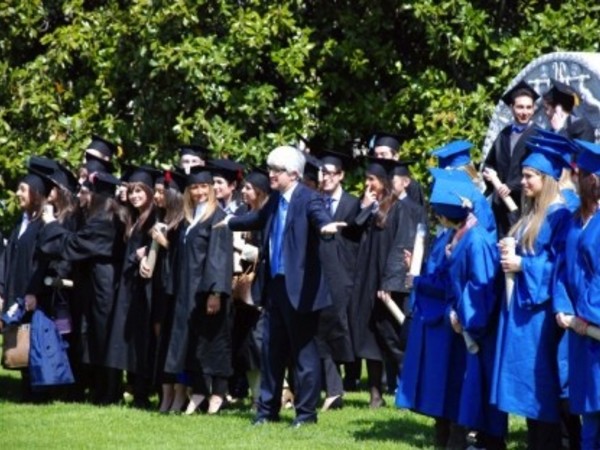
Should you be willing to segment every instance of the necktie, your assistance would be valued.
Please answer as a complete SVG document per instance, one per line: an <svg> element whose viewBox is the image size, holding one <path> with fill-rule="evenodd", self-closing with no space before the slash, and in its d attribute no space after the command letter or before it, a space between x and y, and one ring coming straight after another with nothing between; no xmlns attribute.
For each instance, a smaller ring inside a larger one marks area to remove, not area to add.
<svg viewBox="0 0 600 450"><path fill-rule="evenodd" d="M273 225L271 241L270 264L271 276L275 277L278 273L282 273L281 264L283 234L285 225L285 220L288 204L287 200L281 195L278 208Z"/></svg>
<svg viewBox="0 0 600 450"><path fill-rule="evenodd" d="M327 209L333 217L334 212L333 209L333 207L334 200L332 197L328 196L324 198L325 204Z"/></svg>
<svg viewBox="0 0 600 450"><path fill-rule="evenodd" d="M520 125L512 124L511 127L511 133L515 133L520 134L527 128L527 125Z"/></svg>

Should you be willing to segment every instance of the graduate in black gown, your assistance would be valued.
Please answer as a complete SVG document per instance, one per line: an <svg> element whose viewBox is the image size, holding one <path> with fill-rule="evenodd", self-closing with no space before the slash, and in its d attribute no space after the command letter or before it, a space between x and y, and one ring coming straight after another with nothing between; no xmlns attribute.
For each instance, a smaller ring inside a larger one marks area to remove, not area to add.
<svg viewBox="0 0 600 450"><path fill-rule="evenodd" d="M152 332L151 309L151 296L152 288L150 280L142 278L139 273L139 265L151 242L151 230L156 221L156 213L153 200L153 190L154 182L152 173L149 169L140 167L130 167L124 177L127 184L127 198L130 209L131 220L126 231L126 248L118 288L117 298L110 326L109 346L107 352L107 364L111 367L128 371L133 382L133 402L135 407L149 407L149 394L155 344L155 340Z"/></svg>
<svg viewBox="0 0 600 450"><path fill-rule="evenodd" d="M89 184L90 194L88 211L85 223L76 231L71 231L55 220L50 219L40 234L40 250L49 256L71 262L78 268L73 274L74 287L72 296L81 302L82 315L80 327L82 355L82 361L88 366L93 376L92 385L92 402L99 404L117 403L120 399L119 386L119 372L108 368L107 359L107 350L109 335L109 325L116 298L116 288L124 253L124 238L126 213L113 197L119 180L107 173L95 173L90 176Z"/></svg>
<svg viewBox="0 0 600 450"><path fill-rule="evenodd" d="M157 340L157 352L154 367L154 382L161 385L161 403L158 411L164 413L169 411L180 412L187 402L187 386L178 382L176 375L164 372L164 367L171 333L175 303L175 274L174 270L176 260L180 226L183 219L183 200L182 193L185 188L185 177L180 173L168 171L163 173L162 170L154 182L154 201L157 211L158 221L151 231L151 238L159 245L154 268L150 269L147 255L143 257L140 263L140 275L144 278L152 278L152 308L151 317L154 336Z"/></svg>
<svg viewBox="0 0 600 450"><path fill-rule="evenodd" d="M406 276L407 270L403 263L404 251L412 249L417 226L417 222L410 209L394 195L391 184L390 175L397 162L390 160L372 159L366 171L366 190L361 203L363 207L356 220L357 224L365 226L360 243L358 258L359 263L364 269L357 272L351 303L351 328L355 357L366 359L370 394L370 408L377 408L384 405L381 387L384 357L388 358L398 366L402 363L403 352L400 341L401 327L385 305L385 301L394 301L401 309L406 295Z"/></svg>
<svg viewBox="0 0 600 450"><path fill-rule="evenodd" d="M39 291L38 283L34 279L41 261L40 256L36 251L39 233L43 227L43 223L41 219L42 209L53 183L41 173L30 168L28 174L20 181L16 193L16 197L23 216L10 234L3 256L2 269L0 276L0 296L3 307L2 313L6 313L14 306L18 299L24 299L26 311L32 311L39 306L35 294ZM36 400L30 386L28 369L21 370L22 378L22 400L27 401ZM26 315L24 321L30 321L30 316Z"/></svg>
<svg viewBox="0 0 600 450"><path fill-rule="evenodd" d="M190 169L184 194L184 217L178 243L177 290L173 325L165 367L166 372L177 374L185 370L191 374L193 392L186 413L192 414L206 398L210 398L208 413L215 413L219 411L227 390L227 378L232 375L231 358L231 301L232 257L233 250L231 234L224 228L214 229L213 225L224 219L225 214L219 206L215 196L211 172L206 168L198 166Z"/></svg>
<svg viewBox="0 0 600 450"><path fill-rule="evenodd" d="M349 326L348 313L355 275L360 234L354 227L345 227L332 236L322 238L319 247L320 258L324 275L332 302L331 306L323 309L320 314L317 343L323 367L326 396L322 410L342 408L343 404L342 398L344 390L338 364L352 362L354 358ZM321 170L322 178L321 188L325 202L334 221L352 224L361 208L359 199L345 191L342 186L346 168L350 162L350 158L343 154L328 151L322 153L320 160L322 164Z"/></svg>

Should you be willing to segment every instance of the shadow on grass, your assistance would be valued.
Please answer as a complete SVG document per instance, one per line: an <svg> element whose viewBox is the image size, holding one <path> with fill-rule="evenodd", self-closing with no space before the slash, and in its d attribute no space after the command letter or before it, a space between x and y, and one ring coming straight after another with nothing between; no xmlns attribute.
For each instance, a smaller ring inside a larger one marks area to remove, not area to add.
<svg viewBox="0 0 600 450"><path fill-rule="evenodd" d="M387 441L392 441L401 442L409 445L414 448L433 446L433 427L427 424L417 422L407 417L397 416L399 417L377 420L358 420L350 422L358 429L352 433L354 438L358 441L378 441L382 442Z"/></svg>
<svg viewBox="0 0 600 450"><path fill-rule="evenodd" d="M0 401L20 402L21 398L21 385L20 374L21 373L17 372L13 375L3 370L0 374Z"/></svg>

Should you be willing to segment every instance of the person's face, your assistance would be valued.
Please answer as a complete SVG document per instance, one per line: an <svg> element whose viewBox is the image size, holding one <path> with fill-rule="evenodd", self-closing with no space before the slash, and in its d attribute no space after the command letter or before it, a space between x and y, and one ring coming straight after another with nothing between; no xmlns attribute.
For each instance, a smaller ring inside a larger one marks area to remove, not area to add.
<svg viewBox="0 0 600 450"><path fill-rule="evenodd" d="M548 102L544 100L543 105L544 113L548 120L551 120L552 118L555 114L556 110L554 106Z"/></svg>
<svg viewBox="0 0 600 450"><path fill-rule="evenodd" d="M21 210L25 210L29 208L31 204L30 188L28 184L21 182L18 186L16 193L16 195L19 207Z"/></svg>
<svg viewBox="0 0 600 450"><path fill-rule="evenodd" d="M165 208L165 188L164 184L156 184L154 187L154 197L153 197L155 205L159 208Z"/></svg>
<svg viewBox="0 0 600 450"><path fill-rule="evenodd" d="M88 188L86 187L81 187L77 195L79 203L80 208L84 209L88 207L91 199L91 194Z"/></svg>
<svg viewBox="0 0 600 450"><path fill-rule="evenodd" d="M287 172L284 168L275 166L269 166L268 169L270 184L271 189L281 192L285 192L292 184L296 178L291 174Z"/></svg>
<svg viewBox="0 0 600 450"><path fill-rule="evenodd" d="M228 203L231 199L235 190L235 182L229 183L225 178L217 176L213 176L213 186L215 191L215 195L217 199Z"/></svg>
<svg viewBox="0 0 600 450"><path fill-rule="evenodd" d="M407 177L398 175L394 175L393 179L392 180L392 185L393 191L396 196L398 196L402 195L405 191L410 181Z"/></svg>
<svg viewBox="0 0 600 450"><path fill-rule="evenodd" d="M138 185L134 185L133 187L129 189L127 194L129 202L131 203L134 208L140 210L146 207L150 203L150 199L146 191L142 187Z"/></svg>
<svg viewBox="0 0 600 450"><path fill-rule="evenodd" d="M397 157L396 153L391 147L385 146L378 146L374 148L374 155L376 158L393 160L397 159Z"/></svg>
<svg viewBox="0 0 600 450"><path fill-rule="evenodd" d="M381 195L384 189L384 187L382 183L377 177L373 175L367 174L366 180L365 184L367 189L374 192L379 196Z"/></svg>
<svg viewBox="0 0 600 450"><path fill-rule="evenodd" d="M58 198L58 187L54 186L51 190L47 198L48 203L54 205L55 207L55 204Z"/></svg>
<svg viewBox="0 0 600 450"><path fill-rule="evenodd" d="M529 123L533 115L534 111L534 103L532 98L526 95L522 95L515 98L515 99L511 108L514 120L517 124L521 124L523 125Z"/></svg>
<svg viewBox="0 0 600 450"><path fill-rule="evenodd" d="M330 194L336 191L344 177L344 172L338 169L335 165L329 164L325 164L322 169L322 188L324 192Z"/></svg>
<svg viewBox="0 0 600 450"><path fill-rule="evenodd" d="M242 192L242 196L243 202L249 205L253 205L256 201L257 199L257 195L256 191L252 185L250 183L246 182L243 186L241 192Z"/></svg>
<svg viewBox="0 0 600 450"><path fill-rule="evenodd" d="M184 154L186 155L181 156L180 163L181 168L183 169L186 174L189 174L190 168L197 166L205 166L205 161L198 156L189 154Z"/></svg>
<svg viewBox="0 0 600 450"><path fill-rule="evenodd" d="M81 184L88 180L88 175L89 177L88 171L86 167L81 167L78 172L78 180L80 184Z"/></svg>
<svg viewBox="0 0 600 450"><path fill-rule="evenodd" d="M190 196L191 199L194 204L198 204L207 201L210 189L210 185L206 183L196 183L189 186Z"/></svg>
<svg viewBox="0 0 600 450"><path fill-rule="evenodd" d="M535 198L539 196L543 189L543 180L542 175L538 172L532 169L528 168L522 168L522 177L521 184L523 187L523 192L526 197L531 198Z"/></svg>

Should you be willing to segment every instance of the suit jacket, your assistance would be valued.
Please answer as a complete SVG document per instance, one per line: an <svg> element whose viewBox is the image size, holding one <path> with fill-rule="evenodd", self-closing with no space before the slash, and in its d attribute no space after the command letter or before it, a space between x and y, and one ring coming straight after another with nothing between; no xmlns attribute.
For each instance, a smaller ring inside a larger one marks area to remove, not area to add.
<svg viewBox="0 0 600 450"><path fill-rule="evenodd" d="M299 183L296 187L289 202L282 244L282 256L284 260L285 272L285 283L292 306L299 312L309 312L318 310L331 305L322 275L319 253L320 228L333 220L326 210L323 200L316 192ZM264 230L262 247L264 251L260 262L265 273L270 274L270 239L273 226L273 220L277 214L281 194L275 191L261 210L252 212L238 217L232 217L228 223L229 228L234 231ZM268 289L268 279L264 286ZM268 295L262 298L269 299Z"/></svg>
<svg viewBox="0 0 600 450"><path fill-rule="evenodd" d="M510 144L511 126L506 126L500 133L496 139L486 158L484 165L493 169L496 171L501 182L505 183L511 191L511 196L517 205L520 205L521 199L521 163L529 154L525 144L536 132L536 126L530 126L524 130L514 147L512 154L510 152ZM501 199L495 193L490 183L488 183L488 193L494 192L493 199L494 203L501 203Z"/></svg>

